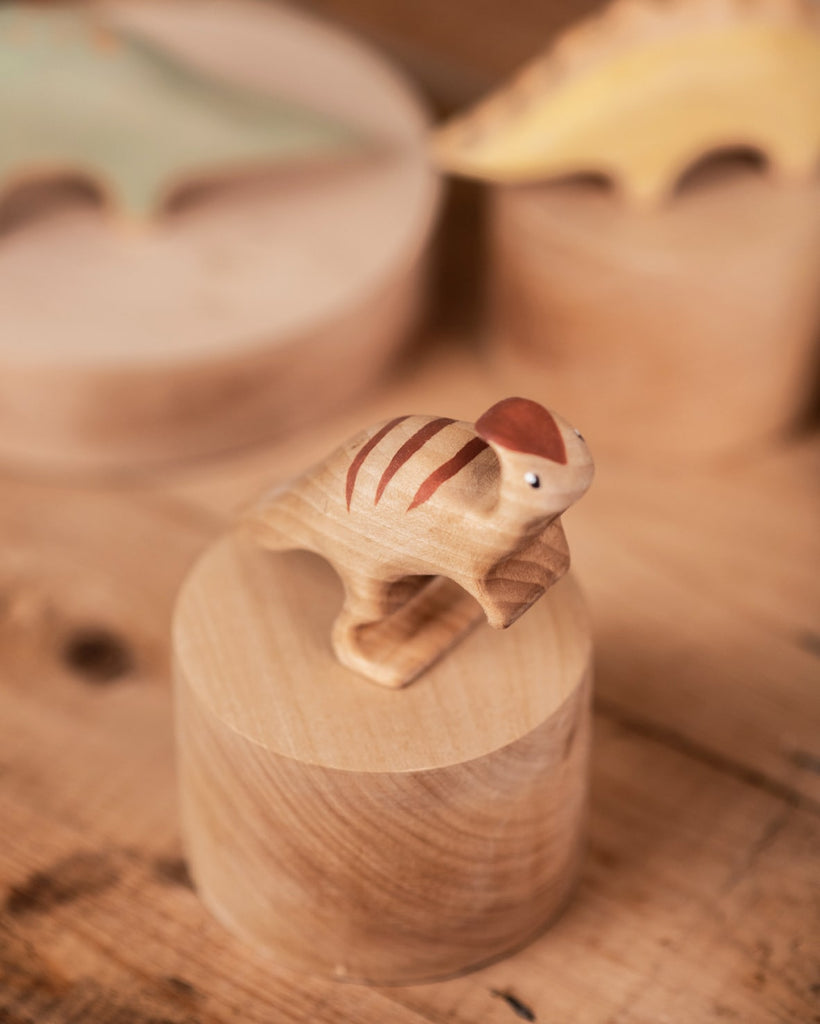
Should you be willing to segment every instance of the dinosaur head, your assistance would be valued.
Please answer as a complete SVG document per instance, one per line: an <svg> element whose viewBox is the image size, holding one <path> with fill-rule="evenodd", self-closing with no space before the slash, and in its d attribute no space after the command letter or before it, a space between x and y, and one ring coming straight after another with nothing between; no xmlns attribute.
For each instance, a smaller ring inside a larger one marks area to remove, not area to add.
<svg viewBox="0 0 820 1024"><path fill-rule="evenodd" d="M532 400L512 396L496 403L476 421L475 428L478 435L491 445L500 462L501 474L498 511L513 522L528 525L547 521L559 515L582 496L590 485L594 471L592 459L582 435L563 419Z"/></svg>

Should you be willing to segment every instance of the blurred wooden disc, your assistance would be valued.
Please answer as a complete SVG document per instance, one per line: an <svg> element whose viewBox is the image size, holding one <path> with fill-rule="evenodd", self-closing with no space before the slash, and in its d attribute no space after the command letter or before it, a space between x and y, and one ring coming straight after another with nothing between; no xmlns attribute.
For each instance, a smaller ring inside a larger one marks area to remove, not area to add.
<svg viewBox="0 0 820 1024"><path fill-rule="evenodd" d="M358 128L377 145L378 151L332 165L288 169L200 191L155 225L139 229L119 222L87 196L28 195L28 207L6 216L0 239L0 459L51 469L115 471L225 450L288 430L339 406L372 383L399 345L417 311L425 250L437 207L440 185L427 166L421 143L428 125L415 95L389 65L343 33L289 9L242 0L227 4L205 0L110 5L117 19L159 41L200 66L321 111Z"/></svg>

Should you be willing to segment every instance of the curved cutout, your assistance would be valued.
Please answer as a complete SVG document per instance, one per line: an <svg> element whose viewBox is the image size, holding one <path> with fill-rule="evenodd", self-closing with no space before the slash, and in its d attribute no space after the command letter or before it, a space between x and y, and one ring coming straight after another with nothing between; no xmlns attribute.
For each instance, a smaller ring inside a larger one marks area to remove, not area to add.
<svg viewBox="0 0 820 1024"><path fill-rule="evenodd" d="M704 189L723 185L728 182L753 175L758 177L768 173L770 165L769 159L761 149L756 146L739 144L715 148L700 156L683 171L675 183L673 189L673 195L684 195Z"/></svg>
<svg viewBox="0 0 820 1024"><path fill-rule="evenodd" d="M0 193L0 234L11 232L31 222L47 218L60 210L71 207L87 208L93 206L102 210L111 206L111 199L104 187L90 175L67 171L38 177L11 185Z"/></svg>
<svg viewBox="0 0 820 1024"><path fill-rule="evenodd" d="M613 176L603 172L591 171L586 171L557 176L549 180L549 186L571 190L580 194L597 195L605 197L615 197L620 191L618 183Z"/></svg>
<svg viewBox="0 0 820 1024"><path fill-rule="evenodd" d="M443 576L413 576L397 581L392 586L409 584L409 598L384 618L368 623L352 620L343 611L337 620L333 632L334 649L340 661L348 667L392 688L399 688L411 682L422 672L445 655L457 641L485 619L485 613L474 597L452 580Z"/></svg>
<svg viewBox="0 0 820 1024"><path fill-rule="evenodd" d="M404 605L410 601L437 577L430 575L409 575L396 580L387 587L385 602L388 610L386 614L392 614L400 609Z"/></svg>

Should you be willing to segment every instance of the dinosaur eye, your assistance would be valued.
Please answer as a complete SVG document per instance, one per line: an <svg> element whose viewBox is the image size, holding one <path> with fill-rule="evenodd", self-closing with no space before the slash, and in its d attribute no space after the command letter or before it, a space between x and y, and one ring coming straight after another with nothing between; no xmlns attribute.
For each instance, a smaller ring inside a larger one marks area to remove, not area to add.
<svg viewBox="0 0 820 1024"><path fill-rule="evenodd" d="M530 471L525 474L524 478L527 484L531 487L535 489L540 488L540 480L539 476L535 473Z"/></svg>
<svg viewBox="0 0 820 1024"><path fill-rule="evenodd" d="M581 441L585 440L583 436L580 431L574 428L573 428L576 435Z"/></svg>

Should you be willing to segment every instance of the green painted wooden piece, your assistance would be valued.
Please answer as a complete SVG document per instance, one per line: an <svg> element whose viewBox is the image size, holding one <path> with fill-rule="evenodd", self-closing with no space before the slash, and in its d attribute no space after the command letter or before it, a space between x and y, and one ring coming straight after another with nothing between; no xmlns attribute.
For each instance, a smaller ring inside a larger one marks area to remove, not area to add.
<svg viewBox="0 0 820 1024"><path fill-rule="evenodd" d="M366 145L354 130L325 116L214 77L188 65L151 42L108 25L99 13L72 7L55 8L0 3L0 201L22 182L74 174L93 180L124 215L144 219L157 213L174 190L193 181L210 180L298 161L336 158Z"/></svg>

